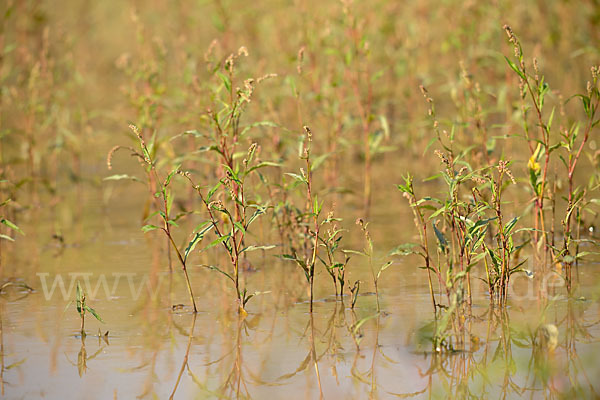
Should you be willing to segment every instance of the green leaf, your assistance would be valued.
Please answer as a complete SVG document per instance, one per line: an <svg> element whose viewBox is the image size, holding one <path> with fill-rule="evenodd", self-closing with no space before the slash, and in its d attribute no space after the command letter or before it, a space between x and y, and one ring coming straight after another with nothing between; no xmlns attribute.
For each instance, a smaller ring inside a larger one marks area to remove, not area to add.
<svg viewBox="0 0 600 400"><path fill-rule="evenodd" d="M243 136L245 134L251 129L261 126L270 127L277 127L279 126L275 123L271 121L260 121L251 124L247 126L241 131L239 136Z"/></svg>
<svg viewBox="0 0 600 400"><path fill-rule="evenodd" d="M379 313L376 313L376 314L369 316L363 318L355 323L351 328L354 335L356 335L361 326L369 320L370 320L379 316Z"/></svg>
<svg viewBox="0 0 600 400"><path fill-rule="evenodd" d="M222 182L220 181L208 192L206 200L208 202L222 184Z"/></svg>
<svg viewBox="0 0 600 400"><path fill-rule="evenodd" d="M420 251L415 250L415 249L419 249L422 247L418 244L414 243L405 243L398 246L393 250L390 253L390 255L397 255L406 256L412 254L421 254Z"/></svg>
<svg viewBox="0 0 600 400"><path fill-rule="evenodd" d="M311 165L311 171L313 171L319 168L323 163L330 155L332 153L326 153L320 155L315 158Z"/></svg>
<svg viewBox="0 0 600 400"><path fill-rule="evenodd" d="M364 252L348 249L343 249L342 252L346 254L355 254L363 256L369 256Z"/></svg>
<svg viewBox="0 0 600 400"><path fill-rule="evenodd" d="M279 258L294 261L304 270L306 276L307 282L309 279L308 273L309 269L305 262L292 255L286 254L279 256Z"/></svg>
<svg viewBox="0 0 600 400"><path fill-rule="evenodd" d="M585 252L580 252L575 255L575 256L576 259L580 259L586 256L591 255L596 255L600 254L600 253L596 252L588 251L583 251Z"/></svg>
<svg viewBox="0 0 600 400"><path fill-rule="evenodd" d="M24 232L15 224L9 220L4 218L3 217L0 221L0 223L1 223L5 225L11 229L21 234L22 235L24 235Z"/></svg>
<svg viewBox="0 0 600 400"><path fill-rule="evenodd" d="M14 243L14 239L13 238L9 236L4 234L0 234L0 239L8 240L9 241L13 241Z"/></svg>
<svg viewBox="0 0 600 400"><path fill-rule="evenodd" d="M590 117L590 104L591 100L590 97L581 94L577 94L571 97L579 97L582 101L582 105L583 103L584 110L587 116Z"/></svg>
<svg viewBox="0 0 600 400"><path fill-rule="evenodd" d="M160 227L150 224L146 224L148 225L145 225L141 228L144 233L146 233L157 229L161 229Z"/></svg>
<svg viewBox="0 0 600 400"><path fill-rule="evenodd" d="M202 267L204 267L208 269L216 271L222 274L228 278L233 282L235 282L235 281L231 275L226 272L215 266L209 265L202 265Z"/></svg>
<svg viewBox="0 0 600 400"><path fill-rule="evenodd" d="M379 117L381 126L386 140L389 140L390 136L390 131L389 124L386 117L384 115L380 115Z"/></svg>
<svg viewBox="0 0 600 400"><path fill-rule="evenodd" d="M292 92L293 97L297 97L297 91L295 81L291 75L287 75L285 79L285 80L288 84Z"/></svg>
<svg viewBox="0 0 600 400"><path fill-rule="evenodd" d="M244 252L248 252L258 250L268 250L276 247L276 245L269 245L257 246L251 245L241 250L240 253Z"/></svg>
<svg viewBox="0 0 600 400"><path fill-rule="evenodd" d="M298 174L292 173L286 173L284 174L292 177L298 181L305 183L307 183L307 180L302 176Z"/></svg>
<svg viewBox="0 0 600 400"><path fill-rule="evenodd" d="M179 170L179 165L178 167L172 170L167 176L163 185L165 188L169 185L171 180L174 175L176 175L178 170Z"/></svg>
<svg viewBox="0 0 600 400"><path fill-rule="evenodd" d="M214 145L210 146L202 146L197 149L196 152L200 153L210 151L214 151L220 154L222 154L222 153L218 146Z"/></svg>
<svg viewBox="0 0 600 400"><path fill-rule="evenodd" d="M130 180L138 182L142 182L139 178L125 174L115 174L117 175L113 175L103 178L104 181L115 180Z"/></svg>
<svg viewBox="0 0 600 400"><path fill-rule="evenodd" d="M171 211L173 202L174 200L174 196L170 190L166 190L166 200L167 198L166 211L167 215L169 215Z"/></svg>
<svg viewBox="0 0 600 400"><path fill-rule="evenodd" d="M549 132L551 129L552 124L555 112L555 108L557 107L553 107L550 115L548 119L547 128Z"/></svg>
<svg viewBox="0 0 600 400"><path fill-rule="evenodd" d="M433 213L432 213L428 219L429 220L435 219L436 217L446 211L446 208L444 207L440 207L438 210Z"/></svg>
<svg viewBox="0 0 600 400"><path fill-rule="evenodd" d="M76 292L76 307L79 314L82 314L83 310L83 306L85 305L83 291L80 285L79 281L77 281Z"/></svg>
<svg viewBox="0 0 600 400"><path fill-rule="evenodd" d="M250 299L256 296L260 295L267 294L271 293L271 291L256 291L248 295L246 295L246 289L244 289L243 304L244 307Z"/></svg>
<svg viewBox="0 0 600 400"><path fill-rule="evenodd" d="M179 135L192 135L196 137L208 137L200 131L196 130L188 130Z"/></svg>
<svg viewBox="0 0 600 400"><path fill-rule="evenodd" d="M438 229L435 223L433 225L434 231L440 247L443 252L446 252L448 244L448 243L442 232L438 230Z"/></svg>
<svg viewBox="0 0 600 400"><path fill-rule="evenodd" d="M475 224L469 228L469 235L473 235L475 231L483 227L486 227L489 223L490 222L496 219L498 217L493 217L491 218L485 219L481 219L475 222Z"/></svg>
<svg viewBox="0 0 600 400"><path fill-rule="evenodd" d="M317 216L319 215L321 211L321 207L318 201L317 195L314 196L313 213L316 217Z"/></svg>
<svg viewBox="0 0 600 400"><path fill-rule="evenodd" d="M225 164L222 164L223 168L229 172L231 180L241 184L241 182L238 176L238 174L236 170L235 172L232 168Z"/></svg>
<svg viewBox="0 0 600 400"><path fill-rule="evenodd" d="M526 80L526 78L524 74L510 59L505 56L505 59L511 68L512 69L524 80Z"/></svg>
<svg viewBox="0 0 600 400"><path fill-rule="evenodd" d="M277 164L279 163L264 161L266 162L262 162L250 168L246 171L246 175L255 170L265 167L281 167L281 164Z"/></svg>
<svg viewBox="0 0 600 400"><path fill-rule="evenodd" d="M376 277L376 281L378 281L381 274L384 271L390 266L393 264L393 261L389 261L381 267Z"/></svg>
<svg viewBox="0 0 600 400"><path fill-rule="evenodd" d="M252 222L259 216L263 214L265 214L265 210L267 210L263 207L257 206L258 207L252 216L248 219L247 223L247 227L249 227Z"/></svg>
<svg viewBox="0 0 600 400"><path fill-rule="evenodd" d="M509 234L510 236L511 232L519 219L519 217L514 217L504 228L504 234L508 236Z"/></svg>
<svg viewBox="0 0 600 400"><path fill-rule="evenodd" d="M344 263L335 263L334 265L326 267L331 270L338 269L342 270L344 269L346 264Z"/></svg>
<svg viewBox="0 0 600 400"><path fill-rule="evenodd" d="M224 235L216 239L207 246L206 247L201 250L204 251L208 249L216 246L224 242L230 238L230 235L228 234L226 235Z"/></svg>
<svg viewBox="0 0 600 400"><path fill-rule="evenodd" d="M246 229L244 227L241 222L237 221L235 223L234 221L234 226L237 230L238 231L242 232L244 234L246 233Z"/></svg>
<svg viewBox="0 0 600 400"><path fill-rule="evenodd" d="M201 224L196 227L195 231L202 229L196 233L194 237L190 241L184 252L184 262L186 261L188 256L194 249L199 242L203 239L206 233L212 229L214 225L210 220Z"/></svg>
<svg viewBox="0 0 600 400"><path fill-rule="evenodd" d="M20 366L20 365L24 364L27 359L25 358L21 360L17 362L16 362L4 367L5 370L9 370Z"/></svg>
<svg viewBox="0 0 600 400"><path fill-rule="evenodd" d="M216 71L217 74L221 79L224 85L228 92L232 91L231 90L231 82L230 78L221 72L220 71Z"/></svg>
<svg viewBox="0 0 600 400"><path fill-rule="evenodd" d="M84 306L85 310L89 311L97 320L103 323L105 323L104 322L97 312L92 308L86 305Z"/></svg>
<svg viewBox="0 0 600 400"><path fill-rule="evenodd" d="M468 267L469 268L475 265L482 259L486 256L486 252L482 252L471 258L471 261Z"/></svg>

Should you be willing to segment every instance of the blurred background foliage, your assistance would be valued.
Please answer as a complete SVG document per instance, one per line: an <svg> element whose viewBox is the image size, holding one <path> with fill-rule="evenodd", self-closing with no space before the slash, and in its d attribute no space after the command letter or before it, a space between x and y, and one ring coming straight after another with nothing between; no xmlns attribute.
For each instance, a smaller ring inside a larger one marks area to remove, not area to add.
<svg viewBox="0 0 600 400"><path fill-rule="evenodd" d="M207 160L205 155L190 151L204 145L202 137L181 138L176 136L191 129L202 133L210 123L206 111L219 104L218 88L223 83L214 70L243 45L249 54L237 60L235 87L243 87L244 80L274 73L278 76L259 84L241 122L270 121L278 126L257 128L247 142L258 141L263 159L297 164L297 141L303 125L309 124L316 137L314 153L323 155L325 171L315 178L318 185L357 195L337 197L337 202L357 209L355 217L364 215L362 188L368 172L362 172L366 157L373 160L373 200L381 204L396 194L392 183L397 183L406 165L418 164L424 176L438 167L424 151L432 137L431 122L418 85L425 84L436 103L436 112L442 125L456 127L465 146L480 141L482 123L486 128L486 147L493 162L506 153L525 171L528 154L520 154L521 142L500 143L494 138L522 133L518 79L503 59L514 52L501 26L507 22L518 35L528 57L536 57L551 88L550 99L557 105L573 94L584 91L590 67L598 58L600 11L596 0L506 1L335 1L327 2L270 0L252 3L235 1L177 1L63 2L7 0L0 5L0 86L0 149L2 188L14 208L32 206L31 193L47 190L56 195L59 185L82 181L101 183L106 152L115 144L136 143L126 124L133 123L156 137L156 146L164 155L162 161L196 168ZM374 218L385 215L374 206ZM598 143L592 139L590 146L594 151Z"/></svg>

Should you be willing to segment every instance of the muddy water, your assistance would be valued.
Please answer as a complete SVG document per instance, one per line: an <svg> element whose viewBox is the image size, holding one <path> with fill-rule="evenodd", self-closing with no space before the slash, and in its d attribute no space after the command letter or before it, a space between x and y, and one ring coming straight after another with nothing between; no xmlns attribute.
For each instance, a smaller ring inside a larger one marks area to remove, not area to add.
<svg viewBox="0 0 600 400"><path fill-rule="evenodd" d="M140 233L139 190L117 186L65 190L60 202L39 199L41 207L20 213L20 223L27 236L3 247L2 281L24 282L36 290L31 293L14 285L5 289L0 298L2 358L2 399L45 399L222 398L383 398L496 398L597 397L600 393L600 345L599 268L593 264L579 266L579 289L574 299L565 299L561 282L552 276L516 279L507 311L490 309L482 289L476 297L463 348L437 355L427 341L432 314L425 277L413 262L399 262L387 270L381 284L381 311L378 315L366 264L357 261L350 265L349 279L365 281L354 310L350 310L350 298L336 299L328 276L322 270L317 279L315 312L309 315L303 276L291 264L283 264L271 254L255 256L245 278L251 290L267 291L249 302L247 319L238 318L231 288L219 274L191 266L191 278L200 310L196 317L189 312L186 288L179 269L170 274L162 236ZM78 335L80 320L71 301L75 296L74 283L78 278L87 289L89 304L104 318L104 325L87 315L85 339ZM384 250L409 232L399 232L382 218L371 225ZM538 296L541 283L548 286L545 299ZM358 330L352 328L367 317Z"/></svg>

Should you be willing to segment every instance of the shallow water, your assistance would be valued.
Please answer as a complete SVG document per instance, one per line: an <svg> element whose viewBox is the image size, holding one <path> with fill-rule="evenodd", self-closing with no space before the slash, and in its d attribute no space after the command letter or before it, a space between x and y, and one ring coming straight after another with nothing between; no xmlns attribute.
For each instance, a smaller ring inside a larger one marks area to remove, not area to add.
<svg viewBox="0 0 600 400"><path fill-rule="evenodd" d="M432 315L425 275L411 262L400 260L386 271L381 283L381 314L376 314L376 300L370 288L368 267L357 261L350 266L350 279L364 281L355 310L350 309L350 298L336 299L329 276L323 271L317 276L316 301L312 316L308 311L305 282L298 269L267 253L252 260L252 271L245 274L249 288L265 292L249 302L247 319L238 318L232 290L218 273L192 267L190 272L200 312L194 317L187 306L172 308L189 302L180 269L169 272L162 237L141 234L137 190L116 185L115 192L85 186L66 190L61 202L21 213L20 225L27 235L3 250L2 281L24 282L36 290L32 293L14 286L5 289L0 298L2 357L2 398L13 399L45 398L118 399L149 398L278 398L297 399L328 398L465 398L498 398L597 397L600 393L600 342L599 275L597 264L579 266L579 285L575 298L567 299L558 279L550 278L546 299L537 295L542 277L515 279L507 311L490 308L483 289L477 292L463 347L453 352L435 353L425 338ZM75 278L88 284L88 301L106 321L103 325L88 315L84 340L78 334L80 322L73 303ZM373 222L374 236L387 237L389 242L402 240L403 233L382 221ZM558 334L556 346L541 342L540 326L557 326ZM56 278L64 279L64 294L59 285L50 293ZM354 332L354 323L371 316ZM63 236L64 244L51 236L57 232ZM95 336L100 328L102 337Z"/></svg>

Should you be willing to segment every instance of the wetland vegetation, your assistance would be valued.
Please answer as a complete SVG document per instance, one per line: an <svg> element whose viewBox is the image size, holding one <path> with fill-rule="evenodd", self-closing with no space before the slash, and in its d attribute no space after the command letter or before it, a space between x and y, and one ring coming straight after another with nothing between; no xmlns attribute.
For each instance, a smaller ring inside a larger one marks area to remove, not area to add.
<svg viewBox="0 0 600 400"><path fill-rule="evenodd" d="M600 50L600 9L595 1L500 2L280 1L269 0L252 4L233 1L63 2L6 0L0 6L0 398L374 398L597 398L600 394L600 273L598 269Z"/></svg>

